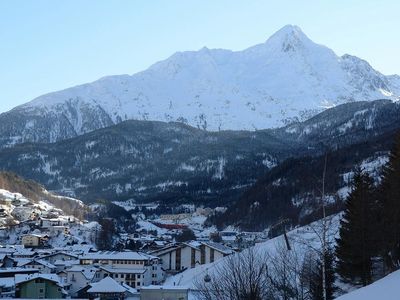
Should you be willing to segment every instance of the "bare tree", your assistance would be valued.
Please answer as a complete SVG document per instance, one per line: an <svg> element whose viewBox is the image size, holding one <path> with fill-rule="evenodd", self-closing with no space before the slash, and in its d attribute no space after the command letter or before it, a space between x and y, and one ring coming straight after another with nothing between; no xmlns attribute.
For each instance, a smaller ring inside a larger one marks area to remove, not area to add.
<svg viewBox="0 0 400 300"><path fill-rule="evenodd" d="M297 252L297 248L290 245L288 239L284 234L285 239L279 239L275 245L275 249L268 255L269 259L269 273L271 286L275 299L281 299L285 300L292 299L303 299L304 290L301 281L301 275L303 263L303 257Z"/></svg>
<svg viewBox="0 0 400 300"><path fill-rule="evenodd" d="M210 274L206 273L203 278L199 278L195 281L195 285L198 291L200 299L207 300L262 300L277 299L273 297L268 266L268 256L260 249L254 247L245 250L240 253L227 257L215 266Z"/></svg>
<svg viewBox="0 0 400 300"><path fill-rule="evenodd" d="M334 216L327 216L326 211L326 184L327 162L328 156L325 154L324 166L322 174L322 185L320 189L318 189L320 193L320 199L319 206L321 210L321 219L306 226L316 235L317 243L305 239L296 240L297 243L302 244L307 247L309 252L306 256L312 253L315 261L314 263L320 261L321 267L321 278L322 300L329 300L331 296L327 293L333 288L327 284L327 277L328 277L326 268L328 264L327 260L330 256L332 252L332 245L339 228L334 227Z"/></svg>

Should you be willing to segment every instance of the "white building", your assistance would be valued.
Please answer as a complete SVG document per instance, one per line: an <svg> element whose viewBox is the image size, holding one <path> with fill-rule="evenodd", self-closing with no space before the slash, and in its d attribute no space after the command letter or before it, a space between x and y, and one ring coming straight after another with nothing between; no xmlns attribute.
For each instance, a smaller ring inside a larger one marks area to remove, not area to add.
<svg viewBox="0 0 400 300"><path fill-rule="evenodd" d="M37 247L44 244L48 237L47 235L39 234L26 234L21 237L21 243L26 247Z"/></svg>
<svg viewBox="0 0 400 300"><path fill-rule="evenodd" d="M234 250L221 244L210 242L203 242L193 241L188 243L174 244L152 252L152 254L158 256L161 260L163 269L172 272L179 272L187 269L196 267L197 265L210 263L235 252Z"/></svg>
<svg viewBox="0 0 400 300"><path fill-rule="evenodd" d="M66 276L65 283L70 286L69 291L69 295L73 297L77 296L77 292L91 283L96 282L102 279L99 268L89 266L75 265L69 269L65 270Z"/></svg>
<svg viewBox="0 0 400 300"><path fill-rule="evenodd" d="M112 277L119 282L123 282L133 287L150 285L151 284L157 284L162 282L164 278L164 273L160 263L160 259L156 256L151 255L139 252L128 251L124 252L110 251L99 251L101 252L89 253L80 256L80 265L92 265L101 267L103 277L108 276Z"/></svg>

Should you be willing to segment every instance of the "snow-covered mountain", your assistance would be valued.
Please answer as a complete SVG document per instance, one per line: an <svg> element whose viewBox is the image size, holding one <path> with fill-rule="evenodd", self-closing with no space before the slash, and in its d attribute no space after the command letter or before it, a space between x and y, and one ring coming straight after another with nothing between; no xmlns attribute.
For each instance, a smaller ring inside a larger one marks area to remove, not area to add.
<svg viewBox="0 0 400 300"><path fill-rule="evenodd" d="M259 179L271 171L275 174L268 182L272 183L287 174L287 183L296 183L307 193L316 187L314 172L319 167L311 168L315 156L321 155L326 149L337 150L338 161L332 160L334 174L329 179L338 182L335 188L343 181L337 172L343 163L343 173L348 173L355 164L374 156L377 151L387 153L392 144L393 135L400 127L400 102L393 103L390 99L342 104L327 110L306 121L293 124L283 128L254 131L231 131L211 132L202 130L180 123L130 120L67 140L49 144L24 144L0 150L0 170L9 170L42 183L49 189L90 201L98 199L121 200L129 199L166 202L176 199L216 205L226 205L236 200ZM274 188L280 189L275 200L282 203L283 195L287 196L292 189L282 183L279 187L273 183ZM302 157L296 165L291 159L285 165L284 160L297 158L310 155L305 164ZM242 212L249 208L248 200L254 202L254 197L246 196ZM262 186L260 195L265 199L265 190ZM261 211L270 212L270 208ZM378 158L384 154L378 153Z"/></svg>
<svg viewBox="0 0 400 300"><path fill-rule="evenodd" d="M41 96L0 116L0 137L4 146L27 141L51 142L75 136L129 119L185 122L192 126L213 131L229 129L238 130L246 129L250 130L277 127L296 119L304 120L327 108L343 103L354 101L382 99L398 100L400 96L400 77L396 75L386 76L373 69L366 61L350 55L338 56L327 47L314 43L296 26L288 25L279 30L264 43L236 52L228 50L204 48L198 51L178 52L167 59L153 65L145 71L132 75L109 76L93 82Z"/></svg>

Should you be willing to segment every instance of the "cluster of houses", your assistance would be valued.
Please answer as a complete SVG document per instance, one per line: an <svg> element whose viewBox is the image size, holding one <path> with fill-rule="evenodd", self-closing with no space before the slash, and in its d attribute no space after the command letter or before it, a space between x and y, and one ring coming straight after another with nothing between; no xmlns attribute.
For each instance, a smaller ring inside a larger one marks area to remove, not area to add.
<svg viewBox="0 0 400 300"><path fill-rule="evenodd" d="M48 299L76 298L83 299L140 299L144 300L163 299L188 299L189 290L176 286L167 287L162 285L167 276L175 274L196 266L213 262L223 257L235 253L232 249L219 243L194 241L182 243L160 244L153 250L146 252L124 251L98 251L92 246L87 244L75 245L59 248L41 248L41 235L30 234L22 237L25 245L6 246L0 247L0 298L25 298Z"/></svg>
<svg viewBox="0 0 400 300"><path fill-rule="evenodd" d="M158 219L148 222L152 227L162 228L161 235L155 230L146 230L145 232L121 233L119 238L127 245L129 241L134 241L135 251L97 251L92 245L98 229L80 221L71 216L64 216L60 210L46 207L38 207L23 198L19 199L15 198L3 200L0 206L0 219L4 221L13 218L17 222L0 222L0 240L4 240L4 245L0 244L0 298L61 299L65 298L114 300L118 299L145 300L172 299L187 300L191 291L176 285L164 286L166 278L200 265L212 263L241 249L265 239L265 233L239 233L235 231L223 231L210 236L196 234L198 241L176 242L174 236L186 228L196 228L198 234L202 232L202 226L197 227L187 221L194 217L202 219L214 211L208 208L187 207L186 211L175 214L161 215ZM9 241L14 239L17 245L11 246ZM63 240L63 247L56 241ZM15 238L9 238L12 231Z"/></svg>

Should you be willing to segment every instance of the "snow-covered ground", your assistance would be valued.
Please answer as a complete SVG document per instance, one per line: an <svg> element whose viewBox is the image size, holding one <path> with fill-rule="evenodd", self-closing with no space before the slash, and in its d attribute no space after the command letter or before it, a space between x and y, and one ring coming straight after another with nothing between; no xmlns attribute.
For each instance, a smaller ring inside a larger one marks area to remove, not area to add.
<svg viewBox="0 0 400 300"><path fill-rule="evenodd" d="M368 286L359 289L337 298L337 300L396 300L400 299L400 271L397 271L377 281Z"/></svg>
<svg viewBox="0 0 400 300"><path fill-rule="evenodd" d="M21 243L21 235L29 233L44 233L49 236L49 245L56 247L63 247L67 245L84 242L94 245L96 231L100 230L98 222L84 223L69 215L45 201L35 201L19 193L14 193L0 188L0 218L1 236L2 242L12 245ZM39 218L50 219L59 221L64 226L51 226L44 228L32 230L31 226L34 223L36 228L40 225ZM80 205L84 205L82 201L72 198L66 198L60 197L60 201L75 201ZM31 220L31 225L24 223ZM53 197L58 197L46 191Z"/></svg>
<svg viewBox="0 0 400 300"><path fill-rule="evenodd" d="M291 246L294 250L299 258L303 258L306 253L315 249L320 249L321 245L319 238L319 235L321 227L321 223L318 221L309 225L295 229L287 233ZM183 286L188 288L195 289L195 285L196 281L201 281L207 273L211 274L216 271L218 267L223 265L227 260L227 258L223 258L213 263L199 266L195 268L187 270L179 274L167 278L165 285L172 285ZM283 236L280 236L254 246L256 250L267 254L271 257L274 257L277 253L284 245L285 241ZM330 241L333 242L338 233L340 214L327 218L329 226L329 231L327 235Z"/></svg>

